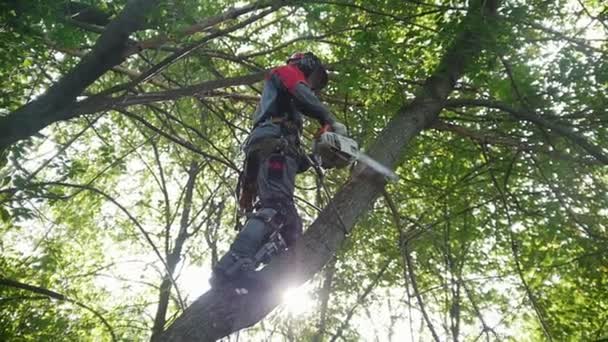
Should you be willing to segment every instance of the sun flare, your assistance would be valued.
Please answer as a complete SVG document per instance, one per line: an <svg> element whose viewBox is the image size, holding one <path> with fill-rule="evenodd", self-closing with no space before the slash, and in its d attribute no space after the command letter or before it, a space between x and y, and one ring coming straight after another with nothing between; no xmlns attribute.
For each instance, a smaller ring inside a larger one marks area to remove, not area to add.
<svg viewBox="0 0 608 342"><path fill-rule="evenodd" d="M309 289L305 286L301 286L299 287L291 287L286 290L285 291L282 296L284 306L289 313L293 315L300 315L311 312L313 310L314 304L309 292Z"/></svg>

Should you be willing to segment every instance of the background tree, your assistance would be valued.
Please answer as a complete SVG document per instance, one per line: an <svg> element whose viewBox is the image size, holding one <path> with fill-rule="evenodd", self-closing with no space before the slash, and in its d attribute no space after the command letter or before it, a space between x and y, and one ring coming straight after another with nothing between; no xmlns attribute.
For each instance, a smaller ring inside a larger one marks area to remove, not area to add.
<svg viewBox="0 0 608 342"><path fill-rule="evenodd" d="M360 170L328 173L326 183L351 233L345 239L328 198L319 198L314 175L306 175L298 184L298 205L308 226L314 223L294 255L301 272L288 278L301 284L332 258L330 264L291 296L318 299L318 305L296 315L295 304L283 304L245 333L249 339L310 340L455 340L598 340L608 335L606 196L606 165L607 11L598 1L503 1L495 15L487 16L494 2L348 1L262 1L236 6L224 1L40 1L3 3L0 62L2 89L0 112L1 181L0 339L146 340L166 329L207 287L208 269L226 249L238 224L233 191L240 160L239 147L247 134L265 70L280 63L295 50L313 50L331 65L331 82L323 97L357 140L378 158L396 166L401 180L386 187ZM280 261L267 269L268 276L287 280ZM282 300L280 291L269 294L267 311Z"/></svg>

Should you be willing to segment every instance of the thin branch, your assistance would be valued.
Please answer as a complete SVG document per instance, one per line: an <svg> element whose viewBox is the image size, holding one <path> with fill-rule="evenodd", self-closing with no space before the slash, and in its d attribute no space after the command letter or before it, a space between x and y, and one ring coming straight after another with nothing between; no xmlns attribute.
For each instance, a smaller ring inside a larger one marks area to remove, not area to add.
<svg viewBox="0 0 608 342"><path fill-rule="evenodd" d="M448 8L441 8L437 5L434 9L404 17L398 16L387 12L383 12L367 7L350 3L334 1L324 0L314 0L310 2L317 3L322 3L339 6L349 7L354 8L367 13L378 16L387 17L399 22L403 23L407 23L414 26L437 33L435 29L413 22L412 19L428 15L442 12ZM449 8L452 9L459 9L466 10L466 8Z"/></svg>
<svg viewBox="0 0 608 342"><path fill-rule="evenodd" d="M504 189L500 187L498 180L492 171L490 171L490 175L495 188L499 194L502 202L509 226L509 231L511 250L515 263L516 269L525 291L530 301L538 319L543 332L548 341L553 341L552 337L549 332L549 328L544 316L541 308L524 275L519 258L519 246L518 246L515 234L511 229L512 223L508 197L509 193L507 188L508 180L505 179L504 183ZM487 149L482 144L481 149L485 159L489 161L489 157L487 153ZM514 158L518 157L517 153Z"/></svg>
<svg viewBox="0 0 608 342"><path fill-rule="evenodd" d="M573 130L563 124L550 121L534 113L530 110L520 109L516 109L505 103L495 101L479 99L457 99L447 101L446 106L450 107L467 106L477 106L498 109L508 113L519 119L531 122L541 127L547 128L569 139L573 142L581 147L599 161L604 164L608 164L608 157L604 152L602 148L593 144Z"/></svg>
<svg viewBox="0 0 608 342"><path fill-rule="evenodd" d="M164 205L165 231L165 254L169 254L169 233L171 225L172 219L171 221L170 201L167 188L167 183L164 175L164 171L160 160L160 156L157 145L153 140L151 143L154 155L154 159L156 163L159 173L159 179L156 177L153 178L158 181L157 182L163 195ZM154 175L154 174L150 168L150 172Z"/></svg>
<svg viewBox="0 0 608 342"><path fill-rule="evenodd" d="M168 268L160 286L159 302L152 332L151 340L154 341L158 335L162 332L166 321L166 314L171 287L172 283L173 273L180 260L181 251L188 236L187 231L190 214L193 198L193 191L200 168L196 161L191 161L188 173L188 179L185 188L185 194L182 215L180 221L180 228L177 237L175 238L173 250L167 256L167 262ZM181 297L178 286L174 286L179 299ZM180 299L180 306L182 311L186 309Z"/></svg>
<svg viewBox="0 0 608 342"><path fill-rule="evenodd" d="M459 136L468 138L482 144L502 145L520 150L541 153L545 154L555 159L569 161L587 165L604 165L603 163L594 158L576 158L570 155L562 153L545 146L538 146L519 141L512 137L488 133L472 130L466 127L449 123L441 120L439 120L433 124L432 128L439 131L450 132Z"/></svg>
<svg viewBox="0 0 608 342"><path fill-rule="evenodd" d="M90 185L84 185L59 182L42 182L40 183L32 183L27 186L28 187L61 186L90 191L100 195L110 201L116 206L135 224L157 256L163 265L166 271L169 272L169 268L162 255L148 233L134 216L122 205L114 198L103 191ZM176 288L177 288L173 277L169 277ZM182 306L184 306L182 298L178 296Z"/></svg>
<svg viewBox="0 0 608 342"><path fill-rule="evenodd" d="M59 149L54 155L46 160L34 171L26 177L26 182L30 181L56 157L63 153L78 139L90 128L104 115L100 114L88 123L87 126L71 138L63 145Z"/></svg>
<svg viewBox="0 0 608 342"><path fill-rule="evenodd" d="M112 327L109 323L100 313L89 306L81 302L77 301L57 292L44 288L19 282L8 278L0 277L0 285L3 286L15 288L28 291L35 293L41 294L54 299L68 302L72 303L89 311L101 320L103 324L108 330L112 338L112 341L118 341L118 340Z"/></svg>
<svg viewBox="0 0 608 342"><path fill-rule="evenodd" d="M183 119L178 118L170 113L159 108L153 107L154 112L158 111L168 119L172 120L178 123L186 129L186 132L191 132L195 133L198 137L207 143L222 157L224 161L230 163L231 169L238 169L238 167L233 163L229 157L225 155L223 151L218 147L216 145L213 140L208 137L199 130L185 122ZM191 136L189 140L193 140Z"/></svg>
<svg viewBox="0 0 608 342"><path fill-rule="evenodd" d="M135 105L149 104L157 102L170 101L176 100L183 97L194 96L204 96L205 92L223 88L244 85L249 85L263 80L267 71L261 71L247 75L208 81L193 85L159 92L151 92L134 95L127 95L115 97L111 97L100 94L95 95L74 104L70 110L75 116L94 113L105 110L124 108Z"/></svg>
<svg viewBox="0 0 608 342"><path fill-rule="evenodd" d="M321 305L319 310L320 314L318 323L318 327L316 332L313 336L311 340L313 342L323 342L323 336L326 332L327 318L327 311L330 297L332 289L332 284L336 271L336 265L337 259L335 256L328 264L325 269L324 274L323 284L320 290L319 299Z"/></svg>
<svg viewBox="0 0 608 342"><path fill-rule="evenodd" d="M383 195L386 202L391 211L395 226L398 230L400 238L400 247L406 266L406 272L409 276L414 294L418 302L425 321L435 341L440 342L440 339L425 308L425 306L417 284L417 280L414 271L414 263L411 256L409 248L409 243L405 236L400 216L397 208L389 193L385 190L383 190Z"/></svg>
<svg viewBox="0 0 608 342"><path fill-rule="evenodd" d="M156 127L150 123L146 120L135 114L124 110L119 111L126 116L135 120L141 123L148 128L153 131L173 142L183 147L204 157L215 161L220 163L225 166L233 170L238 171L238 167L237 167L229 160L223 159L215 156L203 151L190 142L182 140L181 138L175 137Z"/></svg>
<svg viewBox="0 0 608 342"><path fill-rule="evenodd" d="M460 275L459 280L463 288L468 299L472 306L474 311L482 324L482 332L479 336L484 333L488 334L486 332L491 331L498 340L498 336L495 330L487 324L479 307L473 297L473 294L462 277Z"/></svg>
<svg viewBox="0 0 608 342"><path fill-rule="evenodd" d="M384 274L388 269L393 260L394 259L387 259L384 263L380 270L376 275L372 282L364 289L363 293L360 294L354 306L350 308L350 309L347 315L342 321L342 323L337 330L337 331L331 338L330 342L334 342L341 337L343 332L347 327L351 319L359 305L363 304L367 297L377 285L382 278Z"/></svg>
<svg viewBox="0 0 608 342"><path fill-rule="evenodd" d="M224 12L214 16L206 18L200 22L183 29L178 32L178 38L184 38L192 35L196 33L202 32L211 27L219 24L228 20L236 19L240 16L272 5L272 1L263 0L240 7L232 7ZM172 40L165 35L162 34L155 37L139 42L135 45L127 53L128 56L139 52L145 49L153 49L158 48Z"/></svg>
<svg viewBox="0 0 608 342"><path fill-rule="evenodd" d="M588 42L582 39L570 37L563 33L535 22L531 21L523 21L524 24L529 26L535 29L542 31L560 39L571 43L577 46L581 49L585 51L590 51L598 53L603 55L606 53L601 49L600 49L588 44Z"/></svg>
<svg viewBox="0 0 608 342"><path fill-rule="evenodd" d="M296 37L290 40L284 42L280 44L275 45L271 48L266 50L262 50L250 53L243 54L238 56L239 58L247 59L263 55L267 55L280 50L295 43L300 41L311 40L318 40L333 36L342 33L350 31L363 31L368 30L374 27L381 25L380 23L375 23L362 26L357 26L344 28L330 32L318 35L307 35Z"/></svg>
<svg viewBox="0 0 608 342"><path fill-rule="evenodd" d="M112 92L129 89L137 84L142 83L157 75L173 64L189 55L197 49L205 45L208 41L226 34L246 26L274 12L284 5L282 1L277 1L272 4L270 9L261 12L248 18L237 24L222 30L219 30L203 38L196 43L183 48L171 55L167 57L147 71L143 73L140 77L125 85L112 88Z"/></svg>

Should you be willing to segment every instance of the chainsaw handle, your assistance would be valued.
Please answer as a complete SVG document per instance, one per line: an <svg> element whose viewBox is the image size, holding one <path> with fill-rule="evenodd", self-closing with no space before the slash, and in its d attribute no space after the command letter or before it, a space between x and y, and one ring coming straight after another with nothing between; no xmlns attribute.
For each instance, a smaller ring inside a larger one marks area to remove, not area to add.
<svg viewBox="0 0 608 342"><path fill-rule="evenodd" d="M333 130L331 125L327 123L320 127L319 129L315 134L314 138L319 138L321 135L325 133Z"/></svg>

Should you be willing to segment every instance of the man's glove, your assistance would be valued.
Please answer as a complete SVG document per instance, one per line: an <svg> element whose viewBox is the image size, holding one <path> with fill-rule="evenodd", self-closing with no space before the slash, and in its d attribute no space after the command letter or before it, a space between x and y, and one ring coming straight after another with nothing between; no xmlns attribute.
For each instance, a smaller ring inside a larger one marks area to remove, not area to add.
<svg viewBox="0 0 608 342"><path fill-rule="evenodd" d="M334 133L344 136L347 136L348 133L345 125L337 121L332 122L334 123L330 123L331 128Z"/></svg>

